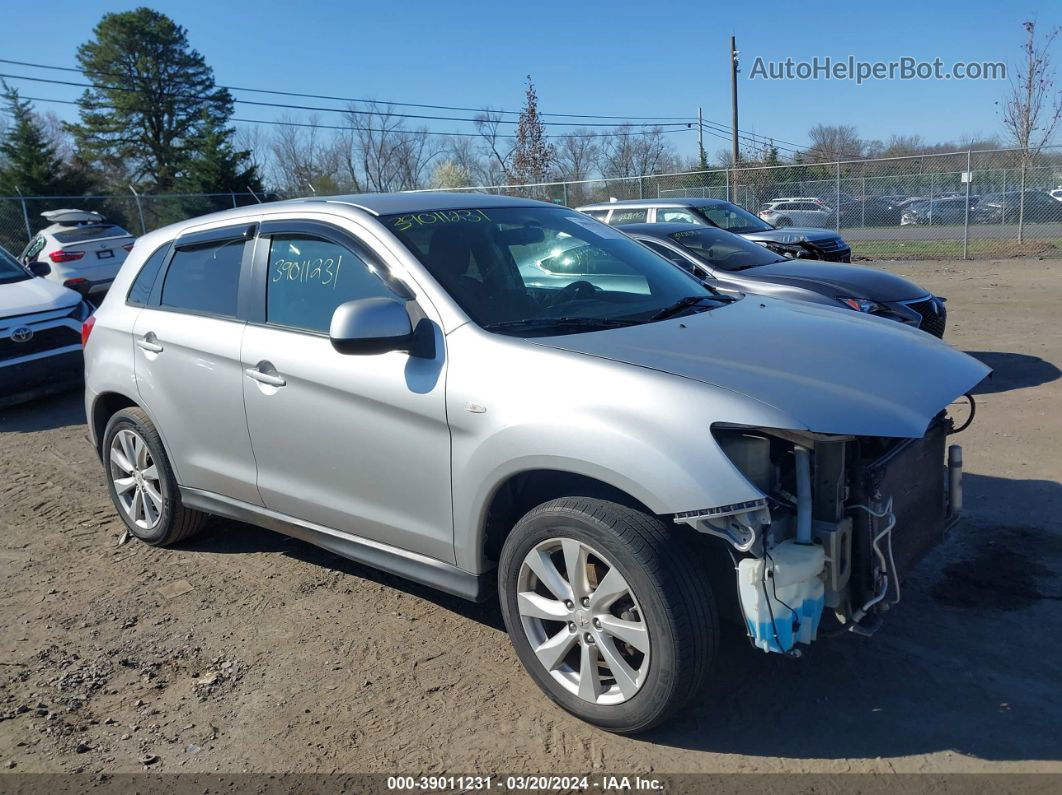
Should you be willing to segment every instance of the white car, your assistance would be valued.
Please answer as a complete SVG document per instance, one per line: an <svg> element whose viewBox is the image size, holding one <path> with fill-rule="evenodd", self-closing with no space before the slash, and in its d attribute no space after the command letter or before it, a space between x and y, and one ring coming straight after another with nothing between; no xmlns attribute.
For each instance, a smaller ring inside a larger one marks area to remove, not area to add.
<svg viewBox="0 0 1062 795"><path fill-rule="evenodd" d="M81 342L81 324L93 310L77 292L33 275L0 247L0 407L77 385L82 381L83 365Z"/></svg>
<svg viewBox="0 0 1062 795"><path fill-rule="evenodd" d="M102 215L95 212L71 209L63 209L41 213L51 224L36 234L19 257L35 274L86 295L99 296L108 289L134 243L135 237L122 227L106 222Z"/></svg>
<svg viewBox="0 0 1062 795"><path fill-rule="evenodd" d="M819 199L813 198L790 197L771 200L758 215L761 219L778 228L799 226L816 227L830 227L835 225L835 211Z"/></svg>
<svg viewBox="0 0 1062 795"><path fill-rule="evenodd" d="M1053 198L1059 201L1062 201L1062 187L1060 187L1049 191L1049 195Z"/></svg>

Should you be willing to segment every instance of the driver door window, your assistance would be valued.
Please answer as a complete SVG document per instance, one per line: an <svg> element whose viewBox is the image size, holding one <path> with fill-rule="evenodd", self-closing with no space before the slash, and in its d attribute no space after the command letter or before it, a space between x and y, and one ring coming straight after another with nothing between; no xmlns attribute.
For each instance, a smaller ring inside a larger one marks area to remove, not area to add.
<svg viewBox="0 0 1062 795"><path fill-rule="evenodd" d="M352 300L371 297L393 297L392 293L364 260L347 248L327 240L304 234L277 234L270 239L268 274L266 290L266 321L270 324L327 334L334 311L340 305Z"/></svg>

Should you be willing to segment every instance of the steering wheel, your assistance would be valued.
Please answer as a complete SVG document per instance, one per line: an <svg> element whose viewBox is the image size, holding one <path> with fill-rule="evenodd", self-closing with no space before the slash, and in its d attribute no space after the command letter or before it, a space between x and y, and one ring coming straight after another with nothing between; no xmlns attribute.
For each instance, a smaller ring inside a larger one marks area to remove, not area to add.
<svg viewBox="0 0 1062 795"><path fill-rule="evenodd" d="M560 290L551 304L556 305L572 301L582 297L585 295L590 295L598 291L598 288L588 281L581 280L570 283Z"/></svg>

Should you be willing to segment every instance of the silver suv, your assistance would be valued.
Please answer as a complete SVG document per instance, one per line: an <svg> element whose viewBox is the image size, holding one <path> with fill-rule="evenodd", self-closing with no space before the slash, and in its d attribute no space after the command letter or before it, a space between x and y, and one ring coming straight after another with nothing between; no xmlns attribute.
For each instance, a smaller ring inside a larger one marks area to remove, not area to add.
<svg viewBox="0 0 1062 795"><path fill-rule="evenodd" d="M86 410L113 501L131 533L150 545L174 544L200 530L209 514L250 522L468 599L497 595L516 653L535 682L564 709L615 732L636 732L652 727L698 691L715 653L719 616L737 619L760 650L793 655L825 625L871 633L899 592L899 580L957 514L958 464L945 468L946 406L987 375L981 363L912 328L845 310L764 298L720 295L616 229L574 211L530 200L470 194L422 193L321 198L238 209L174 225L142 237L86 330ZM532 275L560 270L575 252L595 268L562 285Z"/></svg>

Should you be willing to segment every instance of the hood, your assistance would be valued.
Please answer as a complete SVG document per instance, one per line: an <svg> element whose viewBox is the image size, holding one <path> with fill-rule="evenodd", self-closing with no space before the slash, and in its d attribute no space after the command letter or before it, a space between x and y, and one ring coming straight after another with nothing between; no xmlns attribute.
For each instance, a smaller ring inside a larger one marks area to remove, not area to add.
<svg viewBox="0 0 1062 795"><path fill-rule="evenodd" d="M969 391L991 372L987 366L930 335L893 321L808 303L750 296L720 308L665 321L603 331L529 340L537 344L626 363L699 381L753 398L794 419L791 427L820 433L920 438L931 420L954 399ZM660 406L661 411L675 411L678 407Z"/></svg>
<svg viewBox="0 0 1062 795"><path fill-rule="evenodd" d="M786 227L782 228L758 232L742 233L742 237L754 241L768 241L786 244L792 244L806 241L811 242L840 239L840 234L834 230L821 228Z"/></svg>
<svg viewBox="0 0 1062 795"><path fill-rule="evenodd" d="M865 298L882 302L905 301L924 297L930 293L908 279L875 268L821 262L816 260L792 259L739 271L737 275L805 288L835 298L839 296Z"/></svg>
<svg viewBox="0 0 1062 795"><path fill-rule="evenodd" d="M34 277L20 281L0 285L0 318L59 309L77 306L82 300L79 294L65 287L40 277Z"/></svg>

